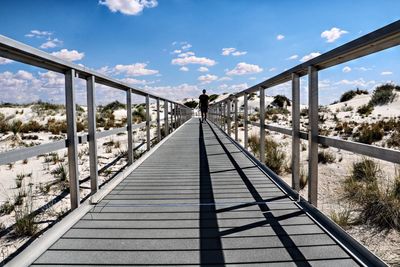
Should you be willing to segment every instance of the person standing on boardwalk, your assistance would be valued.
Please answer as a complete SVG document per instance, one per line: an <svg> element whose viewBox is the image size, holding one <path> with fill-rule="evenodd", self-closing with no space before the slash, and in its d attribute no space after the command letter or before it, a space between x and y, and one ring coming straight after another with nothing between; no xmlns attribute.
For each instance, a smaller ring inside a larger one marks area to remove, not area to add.
<svg viewBox="0 0 400 267"><path fill-rule="evenodd" d="M204 122L207 118L208 107L209 101L209 97L206 93L206 91L207 90L203 89L203 93L199 98L199 105L201 112L202 122Z"/></svg>

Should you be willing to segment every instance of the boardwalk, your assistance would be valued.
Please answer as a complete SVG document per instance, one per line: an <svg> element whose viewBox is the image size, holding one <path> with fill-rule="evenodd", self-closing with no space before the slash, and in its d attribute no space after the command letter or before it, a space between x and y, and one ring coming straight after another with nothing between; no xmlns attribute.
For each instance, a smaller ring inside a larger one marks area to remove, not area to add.
<svg viewBox="0 0 400 267"><path fill-rule="evenodd" d="M347 253L317 225L289 198L233 143L218 129L207 124L200 124L198 119L191 119L123 181L95 207L80 220L43 254L35 261L34 266L47 265L123 266L130 265L209 265L294 266L359 266Z"/></svg>

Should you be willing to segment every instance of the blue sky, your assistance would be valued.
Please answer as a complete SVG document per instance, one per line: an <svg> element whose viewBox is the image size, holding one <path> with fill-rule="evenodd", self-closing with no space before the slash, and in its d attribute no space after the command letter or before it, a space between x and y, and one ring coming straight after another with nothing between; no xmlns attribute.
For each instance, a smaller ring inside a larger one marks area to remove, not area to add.
<svg viewBox="0 0 400 267"><path fill-rule="evenodd" d="M2 0L0 10L0 34L77 63L130 83L135 87L145 89L173 99L199 95L203 87L211 93L233 92L241 90L262 81L298 64L303 60L327 51L399 19L400 1L310 1L202 0L106 0L80 1L76 0L62 1L16 1ZM389 81L400 83L400 51L397 47L323 71L320 75L320 102L326 104L338 98L343 91L358 87L371 90L378 84ZM34 68L18 63L0 59L0 101L27 102L40 98L57 102L63 100L62 77L38 68ZM283 85L267 92L267 94L288 93L288 85ZM108 102L113 93L98 94L98 102ZM302 83L304 97L306 84Z"/></svg>

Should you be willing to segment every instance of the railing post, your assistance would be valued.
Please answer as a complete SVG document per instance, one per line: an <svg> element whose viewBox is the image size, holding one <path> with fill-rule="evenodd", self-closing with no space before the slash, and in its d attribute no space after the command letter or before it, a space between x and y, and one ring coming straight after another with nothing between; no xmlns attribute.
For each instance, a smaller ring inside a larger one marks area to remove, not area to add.
<svg viewBox="0 0 400 267"><path fill-rule="evenodd" d="M173 128L177 129L178 127L177 112L177 105L178 104L174 103L174 117L175 127Z"/></svg>
<svg viewBox="0 0 400 267"><path fill-rule="evenodd" d="M128 144L127 153L128 159L128 163L130 166L133 162L133 139L132 120L132 102L131 89L128 89L126 92L127 101L126 99L127 105L127 124Z"/></svg>
<svg viewBox="0 0 400 267"><path fill-rule="evenodd" d="M227 115L227 111L226 102L223 102L223 129L226 133L226 129Z"/></svg>
<svg viewBox="0 0 400 267"><path fill-rule="evenodd" d="M308 200L312 205L317 206L318 192L318 70L313 66L308 67L309 89L309 118L308 137L309 149L308 176Z"/></svg>
<svg viewBox="0 0 400 267"><path fill-rule="evenodd" d="M151 119L150 114L150 97L147 93L146 98L146 137L147 151L149 151L151 147L150 130L150 123Z"/></svg>
<svg viewBox="0 0 400 267"><path fill-rule="evenodd" d="M173 103L170 103L170 115L171 125L170 123L171 127L171 132L173 132L175 128L174 122L173 109Z"/></svg>
<svg viewBox="0 0 400 267"><path fill-rule="evenodd" d="M165 99L164 101L164 123L165 131L165 135L166 137L169 133L169 128L168 111L168 103Z"/></svg>
<svg viewBox="0 0 400 267"><path fill-rule="evenodd" d="M265 163L265 88L261 87L260 88L260 108L259 112L260 124L260 161L263 163Z"/></svg>
<svg viewBox="0 0 400 267"><path fill-rule="evenodd" d="M95 76L89 76L87 79L87 96L88 118L88 132L89 154L90 176L91 191L91 195L97 192L98 188L98 181L97 150L96 127L96 115L95 92Z"/></svg>
<svg viewBox="0 0 400 267"><path fill-rule="evenodd" d="M228 136L231 136L231 101L229 97L227 100L227 132Z"/></svg>
<svg viewBox="0 0 400 267"><path fill-rule="evenodd" d="M291 161L292 171L292 188L297 191L301 190L300 189L300 138L299 134L300 128L300 79L298 74L294 73L292 75L292 157Z"/></svg>
<svg viewBox="0 0 400 267"><path fill-rule="evenodd" d="M160 113L160 99L157 97L156 103L157 107L157 141L160 142L161 140L161 130Z"/></svg>
<svg viewBox="0 0 400 267"><path fill-rule="evenodd" d="M235 136L235 141L238 141L238 98L236 97L234 97L234 120L235 134L234 132Z"/></svg>
<svg viewBox="0 0 400 267"><path fill-rule="evenodd" d="M65 74L65 84L66 106L67 132L68 161L69 176L70 184L70 192L71 210L77 208L80 204L79 182L78 159L78 139L77 135L76 114L75 89L74 87L75 70L70 68Z"/></svg>
<svg viewBox="0 0 400 267"><path fill-rule="evenodd" d="M223 103L221 103L223 102L219 103L219 125L222 129L223 127Z"/></svg>
<svg viewBox="0 0 400 267"><path fill-rule="evenodd" d="M247 149L248 149L248 93L245 93L244 96L244 111L243 115L244 127L244 148Z"/></svg>

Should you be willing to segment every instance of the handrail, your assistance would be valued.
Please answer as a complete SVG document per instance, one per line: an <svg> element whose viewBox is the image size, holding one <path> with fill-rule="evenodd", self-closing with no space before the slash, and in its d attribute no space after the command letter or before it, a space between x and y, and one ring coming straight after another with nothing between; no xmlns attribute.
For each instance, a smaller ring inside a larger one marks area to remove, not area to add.
<svg viewBox="0 0 400 267"><path fill-rule="evenodd" d="M159 96L134 87L118 80L107 76L83 66L64 60L40 50L7 37L0 34L0 56L6 58L53 71L64 74L70 69L74 69L79 78L86 79L94 75L96 81L94 82L107 86L126 91L130 89L133 93L144 96L150 95L149 96L155 99L159 98L178 105L183 106L181 103L165 98Z"/></svg>
<svg viewBox="0 0 400 267"><path fill-rule="evenodd" d="M273 77L237 93L231 94L226 98L210 104L210 116L212 120L229 134L231 130L231 102L234 102L234 120L235 134L238 126L237 98L244 96L244 110L243 114L244 130L244 147L248 149L248 124L260 127L260 139L264 138L266 129L288 135L292 135L292 188L299 192L300 162L300 139L308 139L308 201L317 207L318 181L318 145L321 144L395 163L400 163L400 151L349 141L319 135L318 120L318 71L358 58L399 45L400 45L400 19L388 25L338 47L308 61L298 65ZM265 90L288 81L292 81L292 128L285 128L264 123L265 102L264 98ZM308 99L309 107L308 112L309 124L306 132L300 131L300 77L308 75ZM256 92L260 91L260 124L248 121L248 94ZM260 161L264 163L264 142L260 142ZM237 133L234 140L238 141Z"/></svg>
<svg viewBox="0 0 400 267"><path fill-rule="evenodd" d="M133 87L118 80L79 65L61 59L40 50L1 35L0 36L0 56L6 58L64 74L65 82L65 99L67 131L67 138L56 142L0 153L0 165L60 149L67 148L68 156L69 187L71 198L71 209L77 208L80 203L78 157L78 145L89 141L89 155L91 195L95 194L98 190L97 143L97 139L123 131L127 131L128 147L127 152L128 166L132 165L134 160L133 153L133 128L146 127L146 151L151 150L151 136L150 129L153 123L157 123L156 140L161 141L161 133L160 100L164 101L164 124L165 136L178 128L191 117L192 109L180 103ZM96 83L122 90L126 92L127 114L127 125L123 127L101 132L96 132L96 114L95 91ZM88 115L88 134L78 136L76 124L76 109L75 80L76 76L86 80ZM132 93L146 97L146 118L143 124L132 125ZM150 106L150 97L156 100L157 117L156 121L151 121Z"/></svg>

